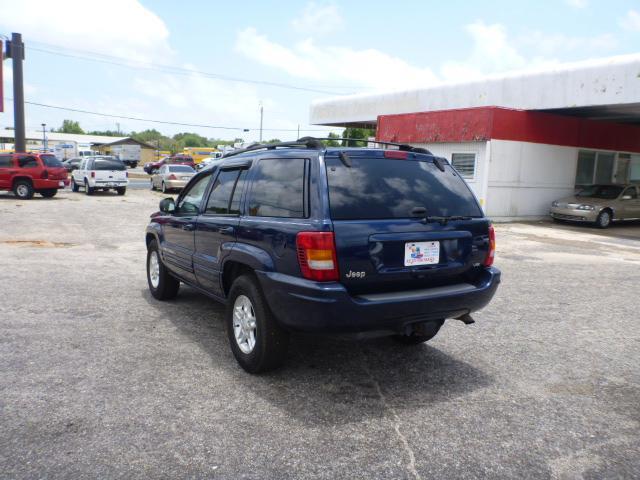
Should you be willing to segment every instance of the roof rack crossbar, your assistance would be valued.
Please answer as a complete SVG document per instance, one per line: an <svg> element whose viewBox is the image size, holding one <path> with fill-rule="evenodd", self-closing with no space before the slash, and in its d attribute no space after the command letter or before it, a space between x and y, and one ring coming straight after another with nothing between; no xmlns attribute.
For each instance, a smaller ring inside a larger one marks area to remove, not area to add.
<svg viewBox="0 0 640 480"><path fill-rule="evenodd" d="M226 158L248 152L263 150L274 150L278 148L287 148L302 147L312 149L320 149L324 148L323 140L339 141L370 142L365 139L343 138L315 137L303 137L295 141L271 143L254 143L245 148L229 152L221 157ZM416 147L406 144L391 142L387 142L374 140L371 143L398 147L402 151L433 155L428 149L420 147Z"/></svg>

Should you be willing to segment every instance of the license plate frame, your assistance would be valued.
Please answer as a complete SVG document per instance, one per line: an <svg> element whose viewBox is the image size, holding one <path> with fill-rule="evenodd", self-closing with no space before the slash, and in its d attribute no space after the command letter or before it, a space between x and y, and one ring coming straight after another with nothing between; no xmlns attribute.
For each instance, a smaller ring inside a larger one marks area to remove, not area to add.
<svg viewBox="0 0 640 480"><path fill-rule="evenodd" d="M434 265L438 264L440 259L440 241L422 241L420 242L406 242L404 249L404 266L411 266Z"/></svg>

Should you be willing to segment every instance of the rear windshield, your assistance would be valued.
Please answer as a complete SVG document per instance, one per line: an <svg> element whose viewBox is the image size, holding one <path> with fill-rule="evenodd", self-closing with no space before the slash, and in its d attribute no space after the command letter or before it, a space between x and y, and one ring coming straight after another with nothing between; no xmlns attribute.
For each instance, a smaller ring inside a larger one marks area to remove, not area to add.
<svg viewBox="0 0 640 480"><path fill-rule="evenodd" d="M57 167L63 167L62 163L53 155L41 155L40 157L43 162L45 166L54 168Z"/></svg>
<svg viewBox="0 0 640 480"><path fill-rule="evenodd" d="M188 173L192 173L196 170L187 165L172 165L168 168L170 172L179 172Z"/></svg>
<svg viewBox="0 0 640 480"><path fill-rule="evenodd" d="M424 207L428 216L459 216L482 217L483 215L470 189L449 165L445 165L445 172L440 171L431 161L404 160L381 158L367 158L350 156L352 167L345 166L338 157L326 157L331 215L333 219L370 219L411 218L414 207Z"/></svg>
<svg viewBox="0 0 640 480"><path fill-rule="evenodd" d="M127 170L125 166L121 161L113 159L114 160L108 159L95 159L93 169L96 170L115 170L120 171Z"/></svg>

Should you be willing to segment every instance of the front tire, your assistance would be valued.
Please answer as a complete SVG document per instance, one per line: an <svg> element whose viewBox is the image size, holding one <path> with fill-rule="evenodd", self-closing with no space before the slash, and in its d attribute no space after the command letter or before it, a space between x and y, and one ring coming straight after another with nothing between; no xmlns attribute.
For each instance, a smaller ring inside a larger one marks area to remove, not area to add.
<svg viewBox="0 0 640 480"><path fill-rule="evenodd" d="M26 200L31 199L34 195L34 190L32 185L30 181L24 180L20 180L15 183L14 188L14 193L19 199Z"/></svg>
<svg viewBox="0 0 640 480"><path fill-rule="evenodd" d="M147 277L149 289L153 297L159 300L169 300L175 298L178 293L181 282L171 275L162 262L156 240L152 240L149 245L148 249L146 267L147 265Z"/></svg>
<svg viewBox="0 0 640 480"><path fill-rule="evenodd" d="M270 310L258 285L257 281L253 275L242 275L235 280L230 290L225 318L227 333L233 355L244 370L250 373L259 373L272 370L282 365L286 357L289 335L277 322Z"/></svg>
<svg viewBox="0 0 640 480"><path fill-rule="evenodd" d="M151 179L150 184L150 189L153 191L157 190L156 189L154 184L153 179Z"/></svg>
<svg viewBox="0 0 640 480"><path fill-rule="evenodd" d="M410 346L424 343L436 336L444 322L444 320L439 320L421 324L419 333L415 332L408 335L393 335L391 339L401 344Z"/></svg>
<svg viewBox="0 0 640 480"><path fill-rule="evenodd" d="M598 228L605 229L609 227L611 223L612 218L611 211L610 211L606 209L599 214L596 220L596 225Z"/></svg>

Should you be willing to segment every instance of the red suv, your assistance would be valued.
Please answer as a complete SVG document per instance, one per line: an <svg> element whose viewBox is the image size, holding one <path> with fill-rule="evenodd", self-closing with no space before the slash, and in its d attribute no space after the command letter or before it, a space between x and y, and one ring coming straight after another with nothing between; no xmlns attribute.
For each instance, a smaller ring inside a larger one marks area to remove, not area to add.
<svg viewBox="0 0 640 480"><path fill-rule="evenodd" d="M143 168L145 172L151 175L157 170L158 170L164 165L168 164L172 164L187 165L194 169L195 169L195 163L192 157L188 155L180 154L176 154L168 157L165 157L157 162L150 162L145 164Z"/></svg>
<svg viewBox="0 0 640 480"><path fill-rule="evenodd" d="M0 154L0 190L13 191L19 199L31 199L36 192L46 198L50 198L56 195L58 189L63 188L69 184L66 170L60 161L52 154L24 153L13 153L9 154Z"/></svg>

